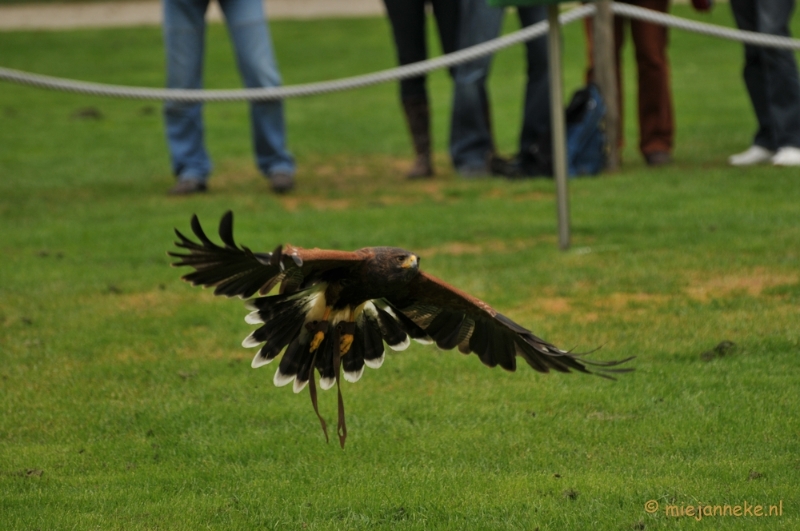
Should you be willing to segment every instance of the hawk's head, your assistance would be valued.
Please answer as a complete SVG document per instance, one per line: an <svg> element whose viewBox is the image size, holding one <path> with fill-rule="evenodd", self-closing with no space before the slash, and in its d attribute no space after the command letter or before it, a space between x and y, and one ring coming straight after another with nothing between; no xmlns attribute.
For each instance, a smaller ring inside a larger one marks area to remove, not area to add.
<svg viewBox="0 0 800 531"><path fill-rule="evenodd" d="M371 272L379 275L384 278L386 282L393 283L406 283L413 279L419 272L419 257L411 252L400 248L388 247L376 247L374 250L374 256L369 267Z"/></svg>

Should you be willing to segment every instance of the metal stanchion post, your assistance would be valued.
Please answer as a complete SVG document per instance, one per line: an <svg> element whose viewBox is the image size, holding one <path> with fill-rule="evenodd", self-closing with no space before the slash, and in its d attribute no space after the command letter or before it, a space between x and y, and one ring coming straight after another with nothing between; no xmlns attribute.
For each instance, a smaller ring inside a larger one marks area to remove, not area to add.
<svg viewBox="0 0 800 531"><path fill-rule="evenodd" d="M548 9L548 18L550 27L548 38L551 116L553 147L553 167L556 186L559 248L566 251L570 245L569 199L568 195L566 132L563 99L563 89L561 47L562 39L558 4L549 4Z"/></svg>

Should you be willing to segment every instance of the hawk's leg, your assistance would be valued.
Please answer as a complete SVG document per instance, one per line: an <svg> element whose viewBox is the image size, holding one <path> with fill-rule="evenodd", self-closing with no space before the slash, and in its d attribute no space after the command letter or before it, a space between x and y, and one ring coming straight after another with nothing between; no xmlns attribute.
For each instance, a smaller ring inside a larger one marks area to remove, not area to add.
<svg viewBox="0 0 800 531"><path fill-rule="evenodd" d="M324 338L327 330L328 323L328 319L332 309L330 306L326 306L324 314L321 320L315 323L316 325L316 330L310 344L309 352L314 352L318 349Z"/></svg>
<svg viewBox="0 0 800 531"><path fill-rule="evenodd" d="M340 339L340 353L342 356L349 352L353 342L354 337L355 325L354 321L355 315L354 309L350 308L349 310L348 319L339 323L337 327L339 331Z"/></svg>

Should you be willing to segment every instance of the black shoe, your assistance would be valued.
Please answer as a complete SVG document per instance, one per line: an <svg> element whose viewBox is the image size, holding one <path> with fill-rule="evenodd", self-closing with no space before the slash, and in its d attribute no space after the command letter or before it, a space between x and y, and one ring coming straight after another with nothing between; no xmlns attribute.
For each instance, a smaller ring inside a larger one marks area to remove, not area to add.
<svg viewBox="0 0 800 531"><path fill-rule="evenodd" d="M503 164L493 162L492 166L494 175L498 175L510 179L549 178L553 177L549 168L544 166L539 160L526 153L518 153L511 158L503 161Z"/></svg>
<svg viewBox="0 0 800 531"><path fill-rule="evenodd" d="M295 181L293 175L285 172L276 172L269 176L270 185L273 192L277 194L284 194L292 190L295 185Z"/></svg>
<svg viewBox="0 0 800 531"><path fill-rule="evenodd" d="M410 171L406 174L406 178L410 180L428 179L434 177L434 171L431 158L430 153L417 155Z"/></svg>
<svg viewBox="0 0 800 531"><path fill-rule="evenodd" d="M519 165L515 158L505 158L495 154L491 156L489 163L489 168L492 176L497 176L513 179L522 177Z"/></svg>
<svg viewBox="0 0 800 531"><path fill-rule="evenodd" d="M168 192L169 195L190 195L198 193L203 193L207 191L207 186L204 180L196 179L185 179L183 180L179 180Z"/></svg>
<svg viewBox="0 0 800 531"><path fill-rule="evenodd" d="M655 167L669 164L673 162L673 159L670 153L666 151L655 151L644 155L647 165Z"/></svg>
<svg viewBox="0 0 800 531"><path fill-rule="evenodd" d="M461 178L468 179L478 179L490 176L491 172L490 168L485 163L480 165L475 165L463 166L456 168L456 172Z"/></svg>

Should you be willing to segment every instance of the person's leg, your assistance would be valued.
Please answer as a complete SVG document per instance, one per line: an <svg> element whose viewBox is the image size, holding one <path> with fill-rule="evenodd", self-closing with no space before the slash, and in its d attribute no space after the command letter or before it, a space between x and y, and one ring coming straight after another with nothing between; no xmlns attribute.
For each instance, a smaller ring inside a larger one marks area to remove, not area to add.
<svg viewBox="0 0 800 531"><path fill-rule="evenodd" d="M193 89L202 88L205 23L204 16L209 0L163 0L164 24L163 31L166 51L167 83L168 88ZM184 103L167 101L164 105L165 129L171 160L172 171L179 181L196 181L205 182L211 171L211 163L204 144L204 132L202 116L202 103Z"/></svg>
<svg viewBox="0 0 800 531"><path fill-rule="evenodd" d="M457 50L458 44L459 4L459 0L431 0L431 2L443 52L446 54L451 53ZM453 72L451 68L451 77Z"/></svg>
<svg viewBox="0 0 800 531"><path fill-rule="evenodd" d="M426 75L400 80L400 99L416 155L414 164L406 176L410 178L430 177L434 174L431 156L430 111L426 86ZM391 25L399 64L404 65L425 60L427 56L425 0L384 0Z"/></svg>
<svg viewBox="0 0 800 531"><path fill-rule="evenodd" d="M453 163L457 170L464 175L488 174L488 161L494 151L494 145L490 121L489 100L486 85L491 59L490 55L456 66L454 74L454 91L450 141L450 150ZM461 0L460 4L458 49L461 49L490 40L499 34L503 16L503 10L499 8L489 7L484 0Z"/></svg>
<svg viewBox="0 0 800 531"><path fill-rule="evenodd" d="M669 162L674 142L674 119L670 83L669 65L667 53L668 29L664 26L631 19L631 31L634 44L638 79L638 114L640 134L640 150L650 164ZM638 0L637 5L652 10L667 13L669 0ZM664 158L656 160L657 156Z"/></svg>
<svg viewBox="0 0 800 531"><path fill-rule="evenodd" d="M769 123L772 128L772 140L776 148L800 147L800 81L794 51L765 47L760 49L760 54L765 88L766 103ZM766 34L790 37L789 24L795 5L794 0L759 0L756 4L757 31Z"/></svg>
<svg viewBox="0 0 800 531"><path fill-rule="evenodd" d="M384 0L385 5L392 28L398 64L405 65L427 59L426 22L425 4L424 0ZM401 99L418 99L427 98L426 87L426 75L400 80L400 89Z"/></svg>
<svg viewBox="0 0 800 531"><path fill-rule="evenodd" d="M219 0L236 52L237 63L245 86L249 88L276 87L281 85L281 79L274 53L270 32L264 16L263 6L260 0ZM282 177L294 175L295 163L286 146L284 111L282 100L250 102L252 132L257 165L265 176L272 177L278 175Z"/></svg>
<svg viewBox="0 0 800 531"><path fill-rule="evenodd" d="M551 129L550 94L550 89L548 65L548 49L547 38L545 36L526 42L527 80L524 103L523 122L519 142L520 155L538 149L545 138L549 138ZM517 9L521 24L524 28L547 19L547 6L540 5L531 7L521 7Z"/></svg>
<svg viewBox="0 0 800 531"><path fill-rule="evenodd" d="M772 151L776 149L769 109L767 102L766 76L762 59L760 47L745 44L744 49L745 62L743 70L743 79L758 122L758 128L753 140L753 145ZM757 31L756 0L730 0L730 6L739 29L750 31Z"/></svg>

